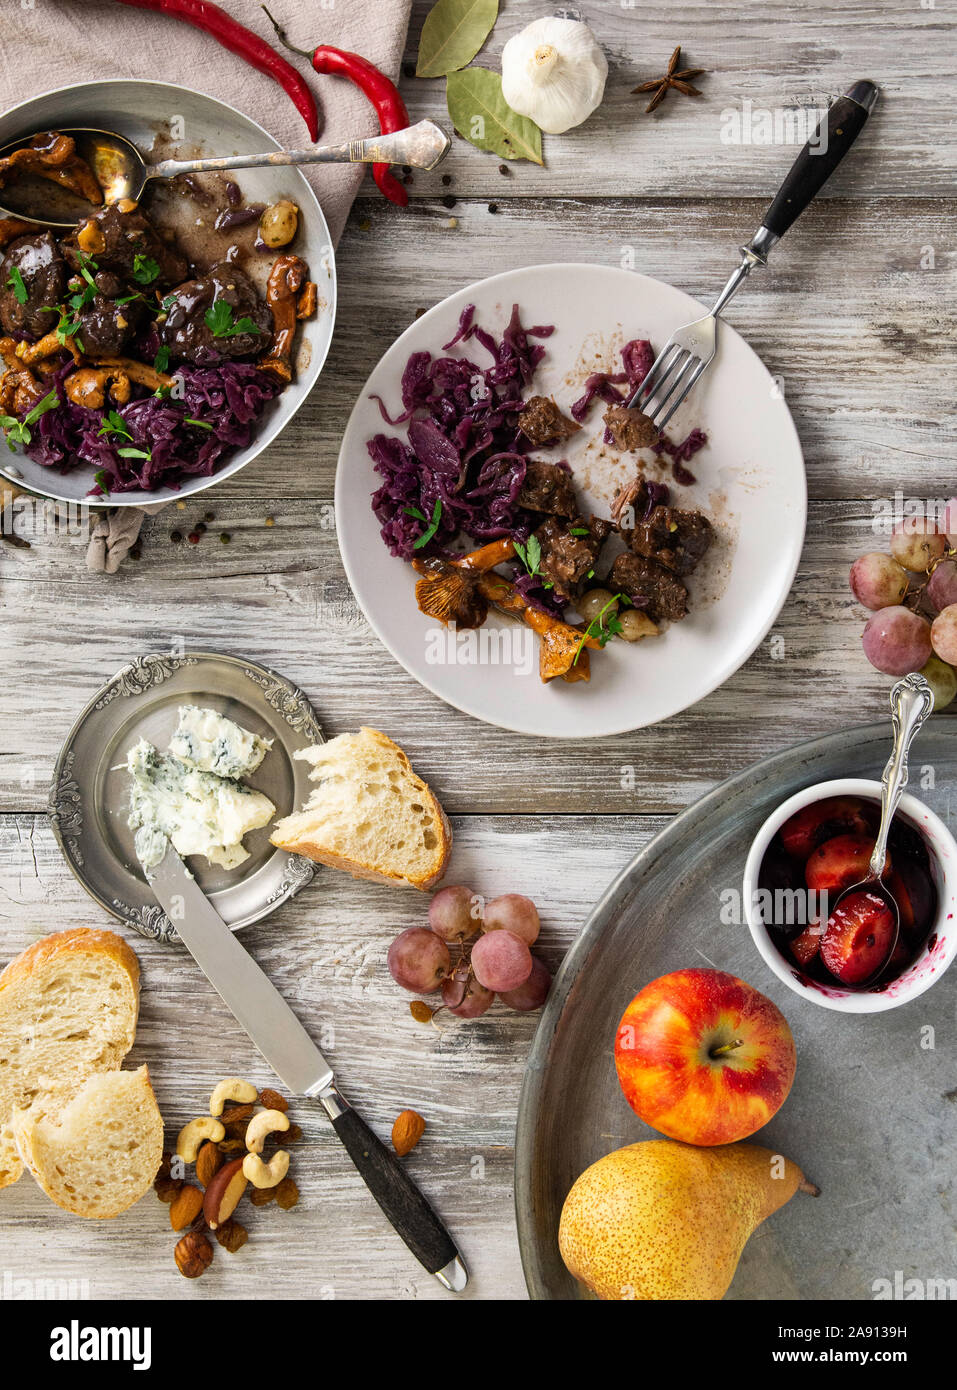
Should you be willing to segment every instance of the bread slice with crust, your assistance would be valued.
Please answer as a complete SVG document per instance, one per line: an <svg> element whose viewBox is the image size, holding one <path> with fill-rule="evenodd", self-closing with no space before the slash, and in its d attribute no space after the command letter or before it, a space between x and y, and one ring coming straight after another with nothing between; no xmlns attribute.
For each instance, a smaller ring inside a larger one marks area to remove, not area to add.
<svg viewBox="0 0 957 1390"><path fill-rule="evenodd" d="M0 1188L13 1184L22 1175L23 1163L17 1148L13 1124L14 1111L29 1111L31 1120L39 1120L65 1106L93 1074L117 1071L134 1040L139 1000L139 965L134 953L121 937L107 930L74 929L48 936L33 944L0 973Z"/></svg>
<svg viewBox="0 0 957 1390"><path fill-rule="evenodd" d="M442 807L426 783L414 772L404 751L383 733L364 726L356 733L344 733L326 743L296 752L295 756L314 765L310 776L317 784L303 810L281 819L274 828L271 844L349 873L354 877L392 884L404 884L428 891L443 877L451 849L451 829Z"/></svg>
<svg viewBox="0 0 957 1390"><path fill-rule="evenodd" d="M19 1153L44 1192L62 1208L80 1217L102 1219L113 1217L126 1210L150 1189L161 1163L163 1151L163 1123L145 1065L133 1072L113 1071L89 1077L68 1105L56 1115L38 1119L33 1110L15 1113L13 1123Z"/></svg>

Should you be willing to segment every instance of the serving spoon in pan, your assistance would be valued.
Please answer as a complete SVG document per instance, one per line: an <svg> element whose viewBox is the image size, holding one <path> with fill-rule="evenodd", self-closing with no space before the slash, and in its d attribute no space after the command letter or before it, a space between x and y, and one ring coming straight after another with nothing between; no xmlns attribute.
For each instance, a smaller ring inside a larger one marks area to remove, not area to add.
<svg viewBox="0 0 957 1390"><path fill-rule="evenodd" d="M148 165L132 142L117 133L91 128L69 128L58 131L74 140L76 154L88 164L102 190L106 205L124 198L139 202L148 182L155 179L171 179L185 174L326 163L389 163L431 170L441 162L452 144L448 135L432 121L426 119L395 133L310 149L187 160L170 159ZM17 180L2 188L0 214L55 227L71 228L80 217L93 211L93 205L77 195L65 195L60 185L33 176L21 186ZM33 137L27 134L0 149L0 159L27 145ZM74 213L67 216L67 199Z"/></svg>

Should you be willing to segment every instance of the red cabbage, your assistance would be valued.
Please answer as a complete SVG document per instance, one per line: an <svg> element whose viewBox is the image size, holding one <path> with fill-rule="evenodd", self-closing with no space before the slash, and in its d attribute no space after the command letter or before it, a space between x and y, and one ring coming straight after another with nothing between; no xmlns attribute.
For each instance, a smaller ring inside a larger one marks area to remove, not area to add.
<svg viewBox="0 0 957 1390"><path fill-rule="evenodd" d="M102 472L90 495L110 495L137 489L152 491L162 487L175 487L187 476L210 476L238 449L245 448L251 441L257 423L267 405L281 390L278 380L249 363L229 362L213 367L181 366L175 374L181 385L175 398L141 394L118 411L132 439L114 433L99 436L106 411L77 406L67 399L61 385L73 366L68 361L54 379L61 405L40 417L26 452L36 462L65 474L84 464ZM134 447L148 457L124 456L118 451Z"/></svg>
<svg viewBox="0 0 957 1390"><path fill-rule="evenodd" d="M550 336L553 326L523 328L516 304L499 343L474 321L475 305L463 309L455 335L442 349L443 353L472 339L487 350L494 361L485 367L468 358L412 353L400 381L403 412L393 418L380 398L374 397L386 422L394 426L408 422L407 442L379 433L367 445L375 470L384 480L371 499L383 538L392 554L408 560L415 554L442 554L460 533L478 542L509 536L526 540L534 519L516 502L525 477L527 442L517 429L516 418L524 403L524 392L546 350L529 339ZM439 502L438 524L428 542L417 549L415 544L431 525Z"/></svg>
<svg viewBox="0 0 957 1390"><path fill-rule="evenodd" d="M621 350L624 370L618 373L595 372L586 379L584 393L571 407L571 415L579 424L583 421L593 401L597 397L611 405L620 404L631 397L641 384L654 362L654 353L649 340L636 339L628 341ZM626 393L617 390L615 386L627 383L628 389Z"/></svg>

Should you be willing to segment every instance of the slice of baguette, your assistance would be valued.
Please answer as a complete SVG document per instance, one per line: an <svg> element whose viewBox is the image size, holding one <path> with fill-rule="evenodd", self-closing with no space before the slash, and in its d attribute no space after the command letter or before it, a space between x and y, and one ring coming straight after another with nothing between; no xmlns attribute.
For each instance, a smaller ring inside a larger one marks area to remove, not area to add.
<svg viewBox="0 0 957 1390"><path fill-rule="evenodd" d="M55 1117L37 1118L34 1111L15 1113L13 1124L18 1151L41 1188L56 1204L77 1216L100 1219L113 1217L129 1208L150 1189L161 1163L163 1151L163 1123L145 1064L135 1072L112 1071L88 1078L71 1102Z"/></svg>
<svg viewBox="0 0 957 1390"><path fill-rule="evenodd" d="M12 1122L14 1111L31 1111L31 1119L39 1119L68 1103L92 1074L117 1071L134 1040L139 1000L139 965L134 953L118 934L103 930L75 929L42 938L0 972L0 1189L19 1179L24 1167L16 1145Z"/></svg>
<svg viewBox="0 0 957 1390"><path fill-rule="evenodd" d="M363 727L356 733L344 733L326 743L296 752L295 757L312 763L311 779L318 783L302 811L283 818L274 827L271 844L349 873L354 877L392 884L404 884L428 891L443 877L451 849L451 829L442 807L426 783L413 771L406 753L380 731Z"/></svg>

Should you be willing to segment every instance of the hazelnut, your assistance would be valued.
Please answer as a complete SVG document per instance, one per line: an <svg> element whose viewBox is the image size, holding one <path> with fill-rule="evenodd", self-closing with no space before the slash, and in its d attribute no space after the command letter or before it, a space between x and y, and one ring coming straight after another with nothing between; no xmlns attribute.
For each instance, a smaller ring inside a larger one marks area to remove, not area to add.
<svg viewBox="0 0 957 1390"><path fill-rule="evenodd" d="M196 1278L201 1276L209 1266L213 1258L213 1249L207 1238L202 1233L191 1231L181 1238L174 1250L174 1257L180 1273L187 1278Z"/></svg>

